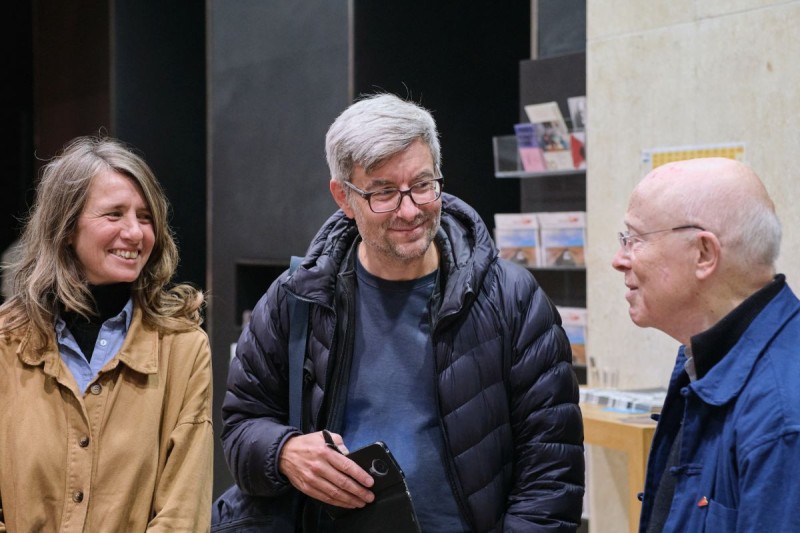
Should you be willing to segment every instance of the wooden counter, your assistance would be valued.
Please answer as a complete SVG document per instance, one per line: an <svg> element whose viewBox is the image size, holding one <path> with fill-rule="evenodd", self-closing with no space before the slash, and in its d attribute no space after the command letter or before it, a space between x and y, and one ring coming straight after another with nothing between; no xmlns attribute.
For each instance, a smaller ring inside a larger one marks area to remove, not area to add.
<svg viewBox="0 0 800 533"><path fill-rule="evenodd" d="M643 490L648 455L656 424L648 414L635 414L607 411L604 406L581 403L581 409L583 414L585 443L625 452L627 460L628 499L627 507L630 532L638 531L641 503L636 495Z"/></svg>

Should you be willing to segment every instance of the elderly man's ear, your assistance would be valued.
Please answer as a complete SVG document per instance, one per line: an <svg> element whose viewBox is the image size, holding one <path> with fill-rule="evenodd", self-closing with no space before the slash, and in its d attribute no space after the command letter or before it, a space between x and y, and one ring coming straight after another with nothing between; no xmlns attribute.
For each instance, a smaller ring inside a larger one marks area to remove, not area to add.
<svg viewBox="0 0 800 533"><path fill-rule="evenodd" d="M696 275L698 279L706 279L712 275L719 267L721 252L721 245L716 235L707 231L700 231L696 236L696 245L698 254L696 268Z"/></svg>

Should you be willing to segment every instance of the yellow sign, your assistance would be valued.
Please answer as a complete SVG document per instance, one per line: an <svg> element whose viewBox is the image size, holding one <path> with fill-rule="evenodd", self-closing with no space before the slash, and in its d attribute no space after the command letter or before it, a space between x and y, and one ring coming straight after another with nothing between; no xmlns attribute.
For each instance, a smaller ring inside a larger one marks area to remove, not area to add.
<svg viewBox="0 0 800 533"><path fill-rule="evenodd" d="M663 148L656 148L644 150L642 155L644 163L649 163L653 169L664 164L676 161L698 158L713 157L723 157L743 161L745 157L745 147L743 143L726 143L728 144L697 145Z"/></svg>

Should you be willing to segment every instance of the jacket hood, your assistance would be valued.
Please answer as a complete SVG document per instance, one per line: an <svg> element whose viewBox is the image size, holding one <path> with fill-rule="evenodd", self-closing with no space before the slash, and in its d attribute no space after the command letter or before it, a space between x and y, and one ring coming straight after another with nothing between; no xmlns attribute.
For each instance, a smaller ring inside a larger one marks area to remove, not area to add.
<svg viewBox="0 0 800 533"><path fill-rule="evenodd" d="M441 252L440 267L446 281L440 313L454 312L459 308L468 294L477 292L482 284L492 262L496 260L497 251L486 226L473 208L453 195L443 193L441 224L434 241ZM360 238L355 222L338 209L323 225L312 241L300 266L293 276L286 281L285 288L300 297L328 307L333 308L332 297L337 276L341 267L354 245Z"/></svg>

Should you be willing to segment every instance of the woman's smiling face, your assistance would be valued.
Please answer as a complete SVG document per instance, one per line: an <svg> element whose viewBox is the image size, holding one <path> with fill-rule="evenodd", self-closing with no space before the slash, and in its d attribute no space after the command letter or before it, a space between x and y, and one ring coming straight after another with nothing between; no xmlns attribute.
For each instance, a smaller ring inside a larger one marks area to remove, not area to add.
<svg viewBox="0 0 800 533"><path fill-rule="evenodd" d="M74 234L70 240L87 281L92 284L99 285L135 281L148 261L153 248L155 239L151 213L140 188L133 180L113 170L108 170L100 173L94 178L90 187L87 201L78 220Z"/></svg>

